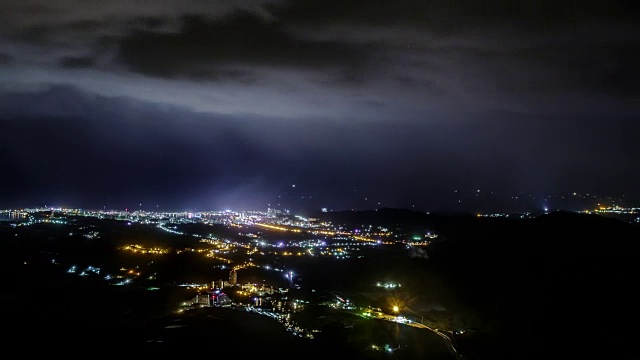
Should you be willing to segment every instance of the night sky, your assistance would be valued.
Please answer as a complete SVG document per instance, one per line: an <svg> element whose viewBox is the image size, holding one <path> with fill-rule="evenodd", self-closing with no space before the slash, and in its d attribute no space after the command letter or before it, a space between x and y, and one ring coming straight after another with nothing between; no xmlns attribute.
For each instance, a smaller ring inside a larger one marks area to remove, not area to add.
<svg viewBox="0 0 640 360"><path fill-rule="evenodd" d="M638 14L616 1L388 1L368 0L278 1L240 0L218 1L184 0L148 1L114 0L0 0L0 208L51 206L100 209L199 210L288 208L294 211L362 209L401 207L428 211L449 210L477 211L516 208L555 206L554 194L613 196L628 206L640 206L639 30L633 21Z"/></svg>

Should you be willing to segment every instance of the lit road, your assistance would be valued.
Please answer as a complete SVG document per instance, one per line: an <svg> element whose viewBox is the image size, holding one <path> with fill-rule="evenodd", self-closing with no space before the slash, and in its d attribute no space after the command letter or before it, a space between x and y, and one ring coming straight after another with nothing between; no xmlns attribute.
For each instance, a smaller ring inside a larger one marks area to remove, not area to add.
<svg viewBox="0 0 640 360"><path fill-rule="evenodd" d="M436 328L432 328L428 326L421 323L415 322L408 320L403 320L399 321L397 316L383 314L378 317L384 320L401 323L406 325L429 330L435 333L441 337L445 342L448 348L453 355L459 359L464 359L464 357L458 352L454 346L450 337L445 333Z"/></svg>

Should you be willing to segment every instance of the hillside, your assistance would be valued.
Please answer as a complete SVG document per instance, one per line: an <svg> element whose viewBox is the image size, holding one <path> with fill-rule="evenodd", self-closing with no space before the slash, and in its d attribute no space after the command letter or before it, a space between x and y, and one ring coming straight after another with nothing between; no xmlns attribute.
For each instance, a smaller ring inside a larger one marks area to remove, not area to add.
<svg viewBox="0 0 640 360"><path fill-rule="evenodd" d="M397 209L383 209L379 211L331 213L325 216L333 222L349 224L367 223L393 225L398 229L425 228L436 230L440 241L428 247L429 256L428 267L447 284L468 307L485 315L486 319L473 342L472 359L577 358L584 356L627 359L636 352L633 345L636 323L640 318L637 306L640 301L635 289L637 266L640 255L640 227L614 218L561 211L545 214L531 219L483 218L463 214L455 215L436 215Z"/></svg>
<svg viewBox="0 0 640 360"><path fill-rule="evenodd" d="M580 354L594 356L601 354L625 356L634 353L632 335L639 319L637 305L639 298L633 286L636 280L635 269L638 262L640 230L637 226L617 220L598 216L563 212L557 212L527 220L468 220L457 224L455 229L443 235L445 240L431 248L432 258L440 272L468 303L493 316L500 324L493 329L496 341L503 343L502 348L509 357L558 358L558 353L577 359Z"/></svg>

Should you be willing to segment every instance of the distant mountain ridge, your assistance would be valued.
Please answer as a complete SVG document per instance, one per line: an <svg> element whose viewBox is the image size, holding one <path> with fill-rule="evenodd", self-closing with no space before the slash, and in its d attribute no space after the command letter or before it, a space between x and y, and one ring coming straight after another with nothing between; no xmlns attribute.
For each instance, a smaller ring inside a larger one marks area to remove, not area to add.
<svg viewBox="0 0 640 360"><path fill-rule="evenodd" d="M431 213L399 208L381 208L376 210L344 211L318 213L313 216L323 221L330 222L334 225L343 225L355 228L368 225L411 230L430 229L455 242L465 242L467 236L477 237L488 232L499 242L497 235L516 231L518 237L536 241L543 240L547 245L551 245L546 239L563 237L553 245L559 250L574 246L591 251L614 251L623 255L628 251L640 251L640 241L632 241L631 239L640 239L640 226L617 219L593 214L588 214L566 211L556 211L526 219L520 219L516 217L486 218L467 213ZM623 238L628 240L602 241L608 237Z"/></svg>
<svg viewBox="0 0 640 360"><path fill-rule="evenodd" d="M381 208L376 210L346 211L341 211L318 213L313 216L323 221L330 222L335 225L342 224L353 227L358 227L365 225L384 226L392 229L398 227L408 229L424 229L428 228L433 229L441 227L450 221L454 218L467 218L473 216L467 213L445 214L433 214L409 209L395 208Z"/></svg>

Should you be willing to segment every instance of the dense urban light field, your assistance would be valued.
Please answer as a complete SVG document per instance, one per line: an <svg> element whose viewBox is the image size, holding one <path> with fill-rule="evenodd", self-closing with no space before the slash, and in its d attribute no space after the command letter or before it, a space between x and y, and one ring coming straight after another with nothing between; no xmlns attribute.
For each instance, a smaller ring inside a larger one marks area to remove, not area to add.
<svg viewBox="0 0 640 360"><path fill-rule="evenodd" d="M79 211L75 209L31 209L11 212L0 225L5 253L2 264L17 277L7 287L6 308L20 311L8 314L18 337L36 322L44 321L41 331L51 331L54 326L84 329L100 337L84 336L82 340L99 344L103 336L116 333L120 342L143 347L158 343L191 347L214 338L212 330L221 327L229 330L225 337L242 339L246 351L259 351L261 346L282 346L294 349L314 348L319 353L337 351L365 359L391 354L401 360L428 355L436 359L475 359L509 356L533 339L543 344L533 353L549 352L556 339L537 329L550 321L560 325L559 315L577 321L573 310L544 305L554 297L558 303L583 295L582 280L565 281L578 271L585 275L584 281L601 281L611 272L619 273L617 280L598 284L603 294L621 293L613 298L625 305L634 298L620 286L633 263L628 251L637 245L630 241L640 230L636 224L616 217L627 214L550 213L533 216L436 215L401 209L381 209L371 212L327 213L311 219L276 211L177 213ZM594 271L584 266L596 260L606 268ZM32 295L35 283L40 284L36 293L47 293L47 300ZM590 302L606 303L606 299L592 294ZM52 333L48 341L67 343ZM619 309L631 316L633 309L623 306ZM562 336L569 343L573 337Z"/></svg>

